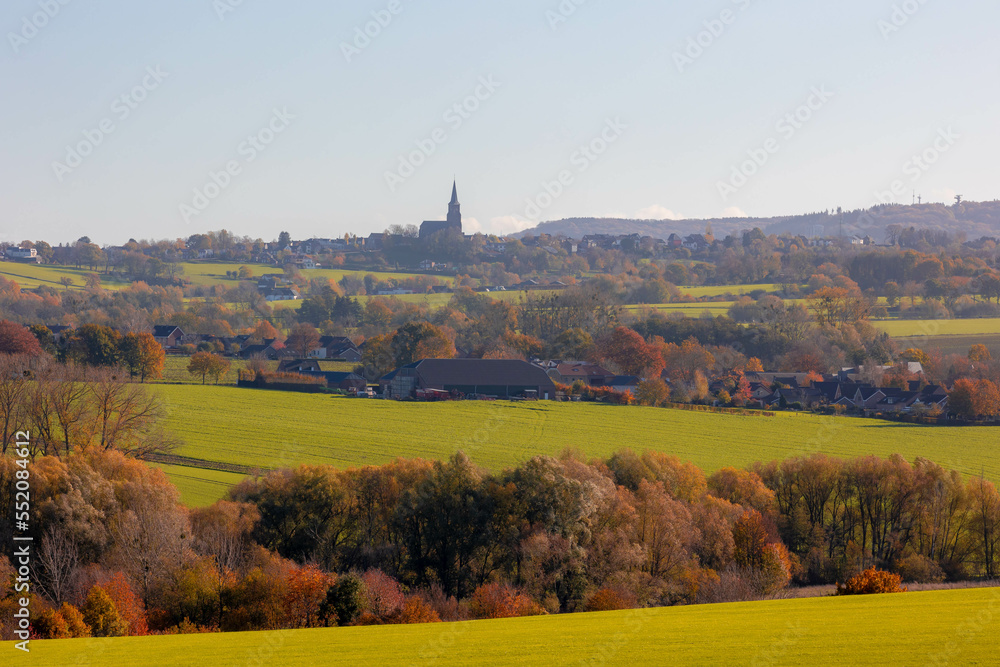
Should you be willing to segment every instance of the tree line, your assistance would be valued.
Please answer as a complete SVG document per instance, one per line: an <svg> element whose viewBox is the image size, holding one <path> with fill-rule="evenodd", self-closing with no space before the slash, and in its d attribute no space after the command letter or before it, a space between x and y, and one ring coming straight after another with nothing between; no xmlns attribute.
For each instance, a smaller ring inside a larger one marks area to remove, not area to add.
<svg viewBox="0 0 1000 667"><path fill-rule="evenodd" d="M790 585L841 582L877 566L907 581L935 582L997 577L1000 569L1000 496L991 482L963 477L925 460L868 457L846 460L817 455L706 474L694 466L661 453L620 451L606 459L587 461L569 450L559 457L537 457L497 474L480 469L461 453L446 461L399 460L387 465L341 471L325 466L301 466L247 479L211 507L185 509L164 474L118 452L91 447L66 457L38 456L30 466L34 492L31 520L40 535L33 579L40 587L32 602L33 622L51 636L68 636L269 629L358 624L422 622L758 599L774 596ZM12 459L0 458L0 501L12 501L16 468ZM13 569L0 560L4 588L0 608L12 606Z"/></svg>

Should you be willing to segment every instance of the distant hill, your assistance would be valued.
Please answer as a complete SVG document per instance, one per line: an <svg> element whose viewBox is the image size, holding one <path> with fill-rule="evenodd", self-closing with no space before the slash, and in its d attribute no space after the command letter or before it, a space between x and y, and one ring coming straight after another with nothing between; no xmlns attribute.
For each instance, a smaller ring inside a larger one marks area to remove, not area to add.
<svg viewBox="0 0 1000 667"><path fill-rule="evenodd" d="M759 227L767 234L789 234L811 237L841 235L871 235L878 243L884 240L886 226L897 224L902 226L945 231L954 234L963 231L969 240L985 236L1000 236L1000 201L986 202L964 202L959 205L930 204L914 205L888 205L866 210L845 211L841 213L835 211L765 218L724 218L669 220L645 220L610 218L574 218L544 222L518 236L545 234L579 238L592 234L626 235L635 233L664 239L672 233L684 235L704 232L709 223L717 238L743 230Z"/></svg>

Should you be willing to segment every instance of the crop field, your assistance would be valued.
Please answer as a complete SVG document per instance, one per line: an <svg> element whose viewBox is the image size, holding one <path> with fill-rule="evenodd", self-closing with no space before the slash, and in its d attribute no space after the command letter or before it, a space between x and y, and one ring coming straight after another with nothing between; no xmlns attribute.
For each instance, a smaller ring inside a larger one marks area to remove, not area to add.
<svg viewBox="0 0 1000 667"><path fill-rule="evenodd" d="M592 457L603 457L623 448L658 450L694 463L706 471L821 452L842 457L901 454L910 461L922 456L968 475L984 474L989 480L1000 483L1000 431L987 427L929 427L844 417L836 418L782 412L773 417L756 417L586 403L502 402L410 403L210 386L157 385L167 407L166 427L186 442L174 454L193 460L176 481L186 502L200 504L225 493L216 484L215 470L206 471L206 484L198 484L202 471L199 462L212 469L214 462L256 468L281 468L303 463L332 465L341 468L383 464L398 458L444 459L461 450L487 469L498 471L538 455L556 455L570 447Z"/></svg>
<svg viewBox="0 0 1000 667"><path fill-rule="evenodd" d="M739 295L748 294L755 291L775 292L782 289L782 285L776 284L753 284L749 285L707 286L678 287L682 294L688 294L695 298L720 296L728 294Z"/></svg>
<svg viewBox="0 0 1000 667"><path fill-rule="evenodd" d="M283 273L280 268L258 264L249 264L214 262L184 262L180 264L184 269L183 277L197 285L227 284L231 282L226 276L226 271L238 271L241 266L246 266L255 278L266 274ZM396 278L401 280L423 274L392 272L380 272L364 270L346 269L311 269L301 271L302 275L308 278L326 278L338 281L346 275L362 278L366 275L372 274L383 280Z"/></svg>
<svg viewBox="0 0 1000 667"><path fill-rule="evenodd" d="M73 267L31 264L0 261L0 276L18 283L22 289L35 289L42 286L63 289L61 278L68 277L73 281L71 288L82 289L85 284L84 275L92 272L88 269L77 269ZM128 283L113 280L109 277L102 275L102 286L111 289L127 286Z"/></svg>
<svg viewBox="0 0 1000 667"><path fill-rule="evenodd" d="M720 665L995 664L996 638L1000 632L1000 589L971 589L873 596L831 597L547 616L441 624L397 625L243 633L122 638L32 641L32 653L17 657L18 665L41 666L79 664L134 665L178 665L207 664L221 667L256 664L309 665L493 665L526 664L565 665L716 664Z"/></svg>
<svg viewBox="0 0 1000 667"><path fill-rule="evenodd" d="M153 383L180 384L201 384L201 376L194 376L187 371L187 366L190 361L190 357L178 355L168 355L165 359L162 379L149 381ZM220 379L220 385L236 385L239 372L245 365L245 360L229 358L231 365L227 374ZM321 370L332 372L352 372L357 363L319 360ZM269 370L273 371L277 369L279 362L274 360L265 362ZM206 383L214 385L214 380L209 378Z"/></svg>
<svg viewBox="0 0 1000 667"><path fill-rule="evenodd" d="M641 314L647 311L654 311L665 314L679 313L689 318L697 318L708 312L714 317L726 315L735 302L706 302L704 303L691 303L645 304L624 306L626 311L635 314Z"/></svg>
<svg viewBox="0 0 1000 667"><path fill-rule="evenodd" d="M875 326L888 333L895 338L933 338L939 336L969 336L1000 335L1000 318L986 318L980 319L922 320L886 320L872 322Z"/></svg>

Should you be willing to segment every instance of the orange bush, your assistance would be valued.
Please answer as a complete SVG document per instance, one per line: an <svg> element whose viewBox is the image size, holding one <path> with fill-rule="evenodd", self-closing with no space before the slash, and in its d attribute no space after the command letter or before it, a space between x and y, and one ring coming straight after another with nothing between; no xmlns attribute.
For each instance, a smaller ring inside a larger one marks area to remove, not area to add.
<svg viewBox="0 0 1000 667"><path fill-rule="evenodd" d="M586 610L591 612L602 611L613 611L631 609L635 607L636 602L633 597L616 590L608 588L603 588L593 594L587 602Z"/></svg>
<svg viewBox="0 0 1000 667"><path fill-rule="evenodd" d="M837 584L837 595L881 594L906 592L907 588L901 588L901 576L872 567L848 580L844 585Z"/></svg>
<svg viewBox="0 0 1000 667"><path fill-rule="evenodd" d="M387 619L387 622L398 624L407 624L430 623L441 622L441 618L438 614L422 597L414 595L407 598L400 610Z"/></svg>
<svg viewBox="0 0 1000 667"><path fill-rule="evenodd" d="M530 598L512 586L496 583L482 585L476 589L470 601L470 610L473 616L478 619L493 619L540 615L545 613L544 609Z"/></svg>

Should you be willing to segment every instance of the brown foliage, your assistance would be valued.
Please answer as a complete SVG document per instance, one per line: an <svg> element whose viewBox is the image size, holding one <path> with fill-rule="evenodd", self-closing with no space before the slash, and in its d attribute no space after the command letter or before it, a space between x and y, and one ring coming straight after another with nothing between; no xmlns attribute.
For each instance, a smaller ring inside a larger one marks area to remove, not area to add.
<svg viewBox="0 0 1000 667"><path fill-rule="evenodd" d="M498 583L489 583L478 587L473 594L470 603L470 611L474 618L481 619L494 619L541 615L545 613L542 607L512 586Z"/></svg>
<svg viewBox="0 0 1000 667"><path fill-rule="evenodd" d="M588 600L586 606L586 611L594 612L607 611L615 611L635 608L636 603L635 597L616 589L606 588L602 588L593 594Z"/></svg>
<svg viewBox="0 0 1000 667"><path fill-rule="evenodd" d="M900 575L877 569L872 567L848 580L844 585L838 583L836 589L838 595L881 594L906 592L907 588L901 588L901 579Z"/></svg>

